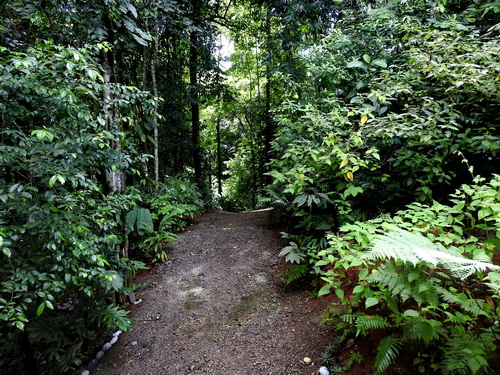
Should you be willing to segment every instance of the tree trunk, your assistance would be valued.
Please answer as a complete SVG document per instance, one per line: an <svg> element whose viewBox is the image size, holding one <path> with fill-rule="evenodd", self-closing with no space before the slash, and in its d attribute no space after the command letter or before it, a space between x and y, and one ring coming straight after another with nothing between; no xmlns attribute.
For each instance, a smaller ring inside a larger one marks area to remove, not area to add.
<svg viewBox="0 0 500 375"><path fill-rule="evenodd" d="M268 41L267 52L266 77L265 96L265 126L264 167L264 171L268 171L268 166L267 166L271 159L271 144L274 131L272 122L271 117L271 90L270 51L269 42ZM266 17L266 29L267 39L271 38L271 34L270 15L268 10ZM272 177L266 174L265 181L266 185L270 185L272 182Z"/></svg>
<svg viewBox="0 0 500 375"><path fill-rule="evenodd" d="M195 178L198 184L201 185L202 181L201 153L200 140L200 111L199 106L198 69L198 51L199 43L197 31L193 30L190 34L189 72L190 79L191 101L191 113L192 127L191 131L193 151L193 163ZM196 27L199 25L199 16L200 6L199 1L193 0L191 4L192 6L192 18L193 26Z"/></svg>
<svg viewBox="0 0 500 375"><path fill-rule="evenodd" d="M154 162L155 184L155 190L158 190L159 186L159 152L158 147L159 143L158 134L158 124L157 117L158 105L158 101L155 101L154 130L153 128L154 150ZM158 98L158 92L156 78L156 74L155 65L158 57L159 41L159 27L160 26L156 25L155 45L154 50L154 54L153 58L151 62L151 74L153 87L153 91L156 98Z"/></svg>
<svg viewBox="0 0 500 375"><path fill-rule="evenodd" d="M217 119L216 132L218 133L216 134L217 140L217 172L218 190L219 196L222 196L222 164L221 143L221 134L220 130L221 120L220 114Z"/></svg>
<svg viewBox="0 0 500 375"><path fill-rule="evenodd" d="M112 60L112 56L110 57L108 51L102 51L103 56L104 84L104 95L103 99L105 118L105 129L113 134L114 134L114 141L111 142L111 147L117 151L121 150L120 128L119 127L116 114L113 110L113 107L110 86L112 81L113 71L110 60ZM106 171L106 178L109 191L112 193L116 191L123 191L125 187L125 180L123 171L111 168Z"/></svg>

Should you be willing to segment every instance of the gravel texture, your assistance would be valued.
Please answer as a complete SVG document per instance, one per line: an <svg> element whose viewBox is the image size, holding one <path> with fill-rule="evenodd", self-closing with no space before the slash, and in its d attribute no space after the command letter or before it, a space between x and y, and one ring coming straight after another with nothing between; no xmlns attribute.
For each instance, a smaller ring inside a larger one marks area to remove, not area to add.
<svg viewBox="0 0 500 375"><path fill-rule="evenodd" d="M320 357L335 335L333 328L319 325L320 316L327 304L326 299L309 299L306 291L286 286L284 280L275 276L283 267L283 260L277 256L282 246L279 230L267 228L265 224L268 212L264 210L245 213L216 212L204 215L179 236L167 262L140 277L137 281L141 286L136 292L142 303L132 306L133 331L122 333L114 345L105 354L91 374L122 375L247 374L258 375L316 374L320 366ZM307 356L313 360L307 364L303 361Z"/></svg>

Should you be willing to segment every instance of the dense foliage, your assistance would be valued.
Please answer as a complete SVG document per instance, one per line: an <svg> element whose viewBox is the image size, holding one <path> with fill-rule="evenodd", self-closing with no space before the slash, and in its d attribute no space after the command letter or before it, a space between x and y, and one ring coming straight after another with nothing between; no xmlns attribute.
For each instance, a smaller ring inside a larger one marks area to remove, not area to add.
<svg viewBox="0 0 500 375"><path fill-rule="evenodd" d="M85 367L85 357L108 331L131 327L124 305L134 299L133 274L147 262L167 260L168 248L189 219L208 209L248 210L260 206L274 206L292 230L284 234L287 244L280 253L292 265L284 273L289 283L304 276L312 280L319 296L334 294L339 302L325 313L325 323L336 324L341 332L334 345L338 350L348 338L374 337L377 372L387 370L399 355L419 373L486 373L494 370L498 343L500 239L498 169L500 142L499 125L499 4L491 1L335 1L272 0L224 1L193 0L15 1L0 4L0 113L0 322L0 367L4 373L63 373ZM341 372L363 359L355 352L343 363L330 366ZM220 39L235 47L222 56ZM402 346L412 347L415 358L402 353Z"/></svg>
<svg viewBox="0 0 500 375"><path fill-rule="evenodd" d="M152 157L144 152L151 149L152 131L161 117L157 112L158 100L149 93L130 85L113 62L122 49L145 45L152 38L129 17L138 18L137 9L129 2L100 4L83 10L78 2L61 7L55 1L49 5L15 2L3 6L2 43L0 50L0 108L2 125L0 131L0 247L2 260L0 270L1 372L7 374L63 373L86 366L87 356L92 354L111 330L128 330L131 324L123 304L134 299L131 278L136 270L143 268L146 260L165 260L166 247L184 225L181 218L201 213L204 206L196 187L186 178L167 178L164 185L149 178L148 165ZM82 28L67 29L67 22L73 22ZM121 29L123 33L116 40L112 36ZM95 22L94 16L104 23Z"/></svg>
<svg viewBox="0 0 500 375"><path fill-rule="evenodd" d="M289 243L281 252L292 265L285 273L289 282L308 274L318 281L318 295L335 293L346 309L333 309L334 316L326 315L326 322L335 322L346 338L352 333L359 337L378 330L375 369L382 373L409 344L416 356L405 359L416 366L408 372L472 373L499 371L495 366L499 316L496 280L498 255L500 229L498 218L499 196L497 168L500 143L498 124L499 87L498 82L498 7L492 3L467 6L409 2L403 4L390 3L343 10L331 33L310 47L296 51L305 80L299 84L300 95L288 97L274 112L278 127L273 147L276 157L271 163L273 180L266 203L274 202L295 217L296 231L285 236ZM374 238L395 226L427 236L433 242L425 242L423 238L394 230L392 237ZM429 258L428 251L443 253L441 258ZM345 361L344 371L354 363Z"/></svg>

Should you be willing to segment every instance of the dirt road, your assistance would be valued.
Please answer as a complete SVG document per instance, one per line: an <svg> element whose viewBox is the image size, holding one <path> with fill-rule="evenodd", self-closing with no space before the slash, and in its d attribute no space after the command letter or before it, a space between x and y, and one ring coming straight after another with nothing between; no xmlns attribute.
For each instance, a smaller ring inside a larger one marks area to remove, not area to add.
<svg viewBox="0 0 500 375"><path fill-rule="evenodd" d="M286 286L283 279L274 277L284 265L278 254L282 246L279 231L265 228L266 210L239 214L220 212L203 215L184 233L179 235L174 248L169 254L169 260L158 268L142 276L139 281L142 285L137 292L143 303L135 306L131 314L134 330L121 335L117 343L108 351L91 374L122 375L150 375L219 374L230 375L313 374L318 370L322 353L335 335L333 328L319 325L321 313L328 303L323 299L309 299L305 291ZM306 357L312 358L312 363L307 364L302 360Z"/></svg>

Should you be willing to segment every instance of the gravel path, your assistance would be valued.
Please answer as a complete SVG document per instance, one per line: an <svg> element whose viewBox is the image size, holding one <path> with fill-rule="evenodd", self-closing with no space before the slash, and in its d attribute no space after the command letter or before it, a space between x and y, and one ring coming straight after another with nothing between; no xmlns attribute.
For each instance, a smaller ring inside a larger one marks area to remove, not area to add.
<svg viewBox="0 0 500 375"><path fill-rule="evenodd" d="M134 330L122 334L117 342L106 354L92 374L120 375L249 374L281 374L315 374L320 364L321 355L334 336L333 328L319 325L320 316L328 301L321 299L309 299L305 292L285 285L283 280L275 276L283 266L283 260L277 256L282 246L279 231L265 228L266 210L238 214L222 212L203 215L184 233L178 236L175 247L170 253L168 261L152 272L143 275L139 281L142 285L136 293L144 302L135 306L131 314ZM303 357L311 357L312 363L306 364Z"/></svg>

